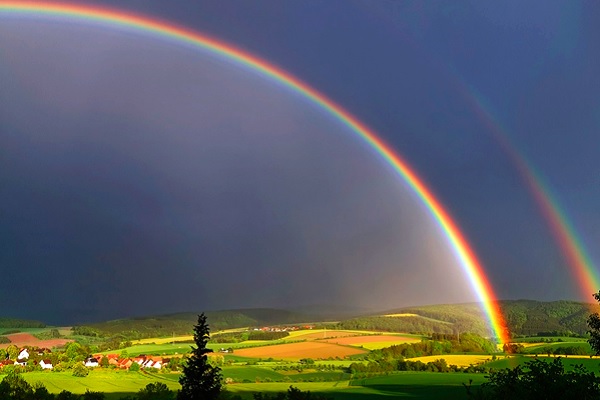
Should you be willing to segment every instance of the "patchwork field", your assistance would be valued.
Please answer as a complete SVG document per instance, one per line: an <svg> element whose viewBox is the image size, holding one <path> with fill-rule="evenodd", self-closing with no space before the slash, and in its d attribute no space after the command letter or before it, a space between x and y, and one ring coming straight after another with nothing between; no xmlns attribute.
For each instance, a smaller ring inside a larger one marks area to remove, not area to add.
<svg viewBox="0 0 600 400"><path fill-rule="evenodd" d="M367 351L360 349L328 343L312 341L306 342L282 344L243 349L236 350L234 355L238 356L256 358L268 358L292 360L296 360L304 358L322 359L335 358L344 358L352 355L363 354Z"/></svg>
<svg viewBox="0 0 600 400"><path fill-rule="evenodd" d="M357 336L336 338L332 339L320 340L320 342L361 347L371 350L407 343L417 343L421 341L420 337L408 336L384 335L373 335L369 336Z"/></svg>
<svg viewBox="0 0 600 400"><path fill-rule="evenodd" d="M30 333L17 333L11 334L5 336L12 342L10 343L0 344L0 348L5 348L11 345L16 345L17 347L26 346L35 346L40 347L51 348L59 346L63 346L68 343L72 341L68 339L53 339L41 340L37 338Z"/></svg>

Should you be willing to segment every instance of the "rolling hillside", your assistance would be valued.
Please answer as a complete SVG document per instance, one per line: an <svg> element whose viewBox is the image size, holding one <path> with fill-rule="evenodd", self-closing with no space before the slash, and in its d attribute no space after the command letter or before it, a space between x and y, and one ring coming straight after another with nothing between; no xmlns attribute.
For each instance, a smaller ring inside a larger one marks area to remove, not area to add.
<svg viewBox="0 0 600 400"><path fill-rule="evenodd" d="M485 317L478 303L464 303L407 307L348 318L340 318L336 323L326 323L330 328L415 333L455 333L470 332L485 336L490 336ZM559 334L567 336L572 335L585 335L587 330L587 316L593 312L600 312L600 306L592 304L570 301L560 301L546 302L530 300L508 300L498 302L513 335ZM119 336L127 339L190 334L198 313L175 313L170 314L114 320L79 327L80 331L103 337ZM255 327L323 321L325 318L314 313L304 313L278 309L258 308L206 312L212 331L248 327ZM42 322L10 319L0 319L0 327L45 326Z"/></svg>
<svg viewBox="0 0 600 400"><path fill-rule="evenodd" d="M587 332L587 318L591 312L600 312L600 306L592 304L572 301L560 301L546 302L530 300L507 300L499 302L500 308L504 316L510 331L515 335L533 335L556 332L583 335ZM458 331L467 331L483 335L489 334L485 321L485 316L477 303L435 305L403 308L386 312L386 314L414 314L420 319L404 317L397 318L397 327L404 327L410 331L414 325L415 328L424 327L428 328L428 332L450 333ZM382 318L372 316L371 318Z"/></svg>
<svg viewBox="0 0 600 400"><path fill-rule="evenodd" d="M96 332L101 336L108 337L118 335L132 339L137 339L149 337L191 334L193 326L197 321L198 313L175 313L162 315L115 320L85 325L85 329ZM205 312L210 323L210 327L213 332L221 330L245 327L252 327L279 324L290 324L310 321L312 317L308 315L279 309L256 308L258 309L246 309Z"/></svg>

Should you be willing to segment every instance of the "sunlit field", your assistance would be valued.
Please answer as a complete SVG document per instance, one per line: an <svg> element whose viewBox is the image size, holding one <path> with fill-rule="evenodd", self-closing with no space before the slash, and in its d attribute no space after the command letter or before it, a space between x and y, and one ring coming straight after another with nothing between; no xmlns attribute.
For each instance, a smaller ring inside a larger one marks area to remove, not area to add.
<svg viewBox="0 0 600 400"><path fill-rule="evenodd" d="M409 359L412 361L420 361L424 363L432 362L440 359L444 359L448 365L455 365L461 367L467 367L471 365L477 365L482 364L491 360L492 356L483 355L453 354L445 354L443 355L425 356L413 358Z"/></svg>
<svg viewBox="0 0 600 400"><path fill-rule="evenodd" d="M91 371L89 375L85 377L73 377L71 371L65 372L32 372L21 375L30 383L42 382L51 393L60 393L63 389L78 394L83 394L86 390L99 391L110 393L129 393L136 392L150 383L160 381L164 383L172 390L177 390L181 387L176 380L164 379L159 374L149 374L142 372L138 372L96 369Z"/></svg>
<svg viewBox="0 0 600 400"><path fill-rule="evenodd" d="M406 343L415 343L420 342L422 338L414 336L374 335L369 336L356 336L321 340L324 342L342 345L349 345L364 348L370 350L378 349Z"/></svg>
<svg viewBox="0 0 600 400"><path fill-rule="evenodd" d="M235 354L239 356L258 358L271 358L278 359L297 360L303 358L323 359L334 358L343 358L354 355L363 354L367 352L361 349L333 344L313 341L306 342L282 344L235 350Z"/></svg>

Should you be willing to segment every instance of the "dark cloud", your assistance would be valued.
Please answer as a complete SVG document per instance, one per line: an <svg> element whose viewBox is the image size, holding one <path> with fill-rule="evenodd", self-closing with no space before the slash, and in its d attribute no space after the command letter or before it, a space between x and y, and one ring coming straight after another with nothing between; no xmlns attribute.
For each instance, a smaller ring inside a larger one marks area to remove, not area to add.
<svg viewBox="0 0 600 400"><path fill-rule="evenodd" d="M7 314L68 322L150 313L237 307L331 304L383 309L415 304L475 300L465 274L439 228L411 190L383 160L330 115L287 88L232 61L180 43L119 28L0 15L0 269L0 301ZM160 2L144 2L139 10L198 28L261 55L310 83L369 123L414 166L456 218L484 264L494 288L501 298L578 299L581 295L544 221L507 156L498 148L464 97L450 81L456 76L486 95L509 136L546 175L587 244L597 238L595 169L598 149L589 143L598 127L597 79L589 40L594 30L577 8L566 4L520 13L509 7L496 10L490 5L429 7L409 3L344 2L333 4L227 3L165 6Z"/></svg>

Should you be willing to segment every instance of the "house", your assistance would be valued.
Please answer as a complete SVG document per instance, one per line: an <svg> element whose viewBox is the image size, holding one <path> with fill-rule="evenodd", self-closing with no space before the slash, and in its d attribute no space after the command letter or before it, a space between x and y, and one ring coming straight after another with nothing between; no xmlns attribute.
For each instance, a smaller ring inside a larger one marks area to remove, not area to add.
<svg viewBox="0 0 600 400"><path fill-rule="evenodd" d="M146 359L145 355L141 355L135 358L132 360L141 366L142 366Z"/></svg>
<svg viewBox="0 0 600 400"><path fill-rule="evenodd" d="M47 348L38 348L37 350L37 354L40 356L42 356L47 353L51 353L51 350Z"/></svg>
<svg viewBox="0 0 600 400"><path fill-rule="evenodd" d="M121 359L123 360L119 360L118 364L119 368L125 369L129 369L133 363L134 362L130 359Z"/></svg>
<svg viewBox="0 0 600 400"><path fill-rule="evenodd" d="M17 359L22 359L27 360L29 357L29 353L27 349L26 348L22 348L24 349L21 349L17 357Z"/></svg>
<svg viewBox="0 0 600 400"><path fill-rule="evenodd" d="M93 357L89 357L84 361L84 365L87 367L98 367L99 363L97 358Z"/></svg>
<svg viewBox="0 0 600 400"><path fill-rule="evenodd" d="M42 369L47 369L51 370L53 367L51 360L45 359L44 359L40 361L39 364L40 365Z"/></svg>
<svg viewBox="0 0 600 400"><path fill-rule="evenodd" d="M27 364L27 359L19 359L13 363L15 364L13 365L17 365L26 366Z"/></svg>

